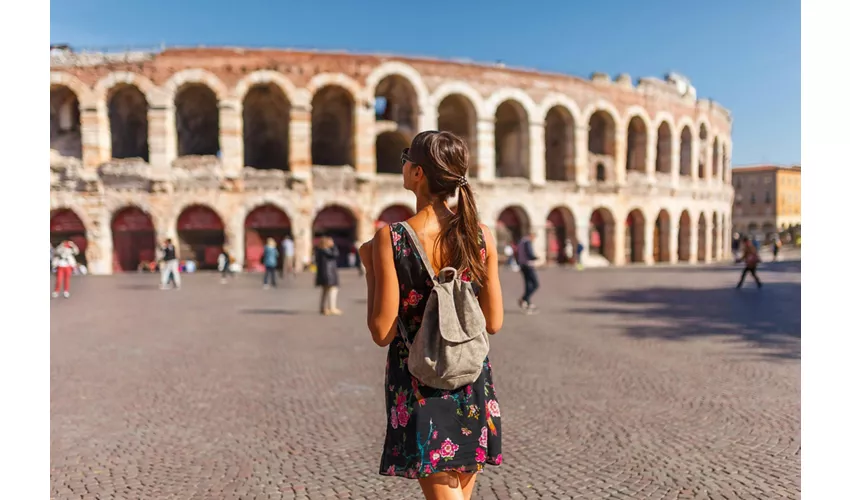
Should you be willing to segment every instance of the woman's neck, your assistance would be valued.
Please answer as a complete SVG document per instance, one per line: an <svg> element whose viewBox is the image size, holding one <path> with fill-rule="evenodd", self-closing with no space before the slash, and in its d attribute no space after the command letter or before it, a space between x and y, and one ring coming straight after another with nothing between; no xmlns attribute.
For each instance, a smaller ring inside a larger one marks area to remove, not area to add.
<svg viewBox="0 0 850 500"><path fill-rule="evenodd" d="M417 213L422 212L432 213L441 218L451 212L445 200L441 200L422 197L417 196L416 203L416 209Z"/></svg>

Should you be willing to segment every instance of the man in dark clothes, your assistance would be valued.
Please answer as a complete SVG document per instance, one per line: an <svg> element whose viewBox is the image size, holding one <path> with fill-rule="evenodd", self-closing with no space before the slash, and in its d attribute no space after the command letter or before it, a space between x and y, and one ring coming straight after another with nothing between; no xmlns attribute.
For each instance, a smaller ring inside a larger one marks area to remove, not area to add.
<svg viewBox="0 0 850 500"><path fill-rule="evenodd" d="M530 233L519 241L517 246L516 259L524 280L524 293L519 302L520 307L527 313L532 313L536 311L536 307L530 301L532 296L539 287L539 280L533 263L539 259L534 252L533 243L535 237L534 233Z"/></svg>

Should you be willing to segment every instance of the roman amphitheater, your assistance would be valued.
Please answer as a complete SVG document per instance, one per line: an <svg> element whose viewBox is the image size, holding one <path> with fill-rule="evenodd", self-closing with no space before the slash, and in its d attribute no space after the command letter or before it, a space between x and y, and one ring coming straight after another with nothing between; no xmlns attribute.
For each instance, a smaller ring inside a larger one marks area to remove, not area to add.
<svg viewBox="0 0 850 500"><path fill-rule="evenodd" d="M590 259L614 265L709 262L727 258L731 227L731 113L710 100L697 99L694 87L677 75L633 81L629 75L594 74L589 79L476 63L433 59L309 51L199 48L113 54L75 53L66 48L51 50L51 244L70 238L82 248L81 260L97 275L136 269L140 262L154 260L156 242L168 236L178 241L182 258L196 260L200 268L213 267L222 244L247 268L255 268L265 239L293 235L300 263L309 259L314 235L331 234L344 254L383 224L406 218L414 209L413 196L401 188L400 153L418 130L450 130L465 139L471 151L470 182L476 191L481 219L495 230L500 247L530 230L540 236L535 243L550 262L564 262L566 241L583 243Z"/></svg>

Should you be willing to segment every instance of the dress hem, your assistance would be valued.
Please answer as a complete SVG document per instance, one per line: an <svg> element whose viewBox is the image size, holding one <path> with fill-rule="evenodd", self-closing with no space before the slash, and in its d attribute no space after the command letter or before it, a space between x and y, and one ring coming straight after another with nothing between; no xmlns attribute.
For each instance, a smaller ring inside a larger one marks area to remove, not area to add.
<svg viewBox="0 0 850 500"><path fill-rule="evenodd" d="M470 474L474 474L482 472L487 468L485 466L499 467L501 465L488 460L487 462L479 464L477 462L471 467L462 466L458 467L448 467L443 469L435 470L429 473L419 473L418 471L414 471L412 475L407 473L413 469L409 469L401 471L396 471L392 474L388 474L385 470L380 470L379 475L387 477L396 477L404 479L414 479L416 480L426 478L436 473L455 472ZM459 470L462 469L469 469L468 468L477 469L473 471L469 470ZM481 465L481 470L478 469L478 465Z"/></svg>

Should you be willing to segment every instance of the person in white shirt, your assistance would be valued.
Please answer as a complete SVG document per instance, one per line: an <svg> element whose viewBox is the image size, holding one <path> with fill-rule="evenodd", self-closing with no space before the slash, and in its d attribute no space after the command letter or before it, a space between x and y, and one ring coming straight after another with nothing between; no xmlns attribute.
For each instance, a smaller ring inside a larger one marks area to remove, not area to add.
<svg viewBox="0 0 850 500"><path fill-rule="evenodd" d="M65 240L55 249L53 259L53 266L57 269L55 287L51 297L55 298L59 296L60 290L64 286L63 296L67 298L71 297L69 292L71 276L77 265L76 257L79 253L79 249L76 244L69 240Z"/></svg>
<svg viewBox="0 0 850 500"><path fill-rule="evenodd" d="M295 272L295 268L294 264L295 258L295 250L294 243L291 236L287 235L284 239L281 244L282 247L283 263L281 271L281 279L285 279L288 274L294 278Z"/></svg>

